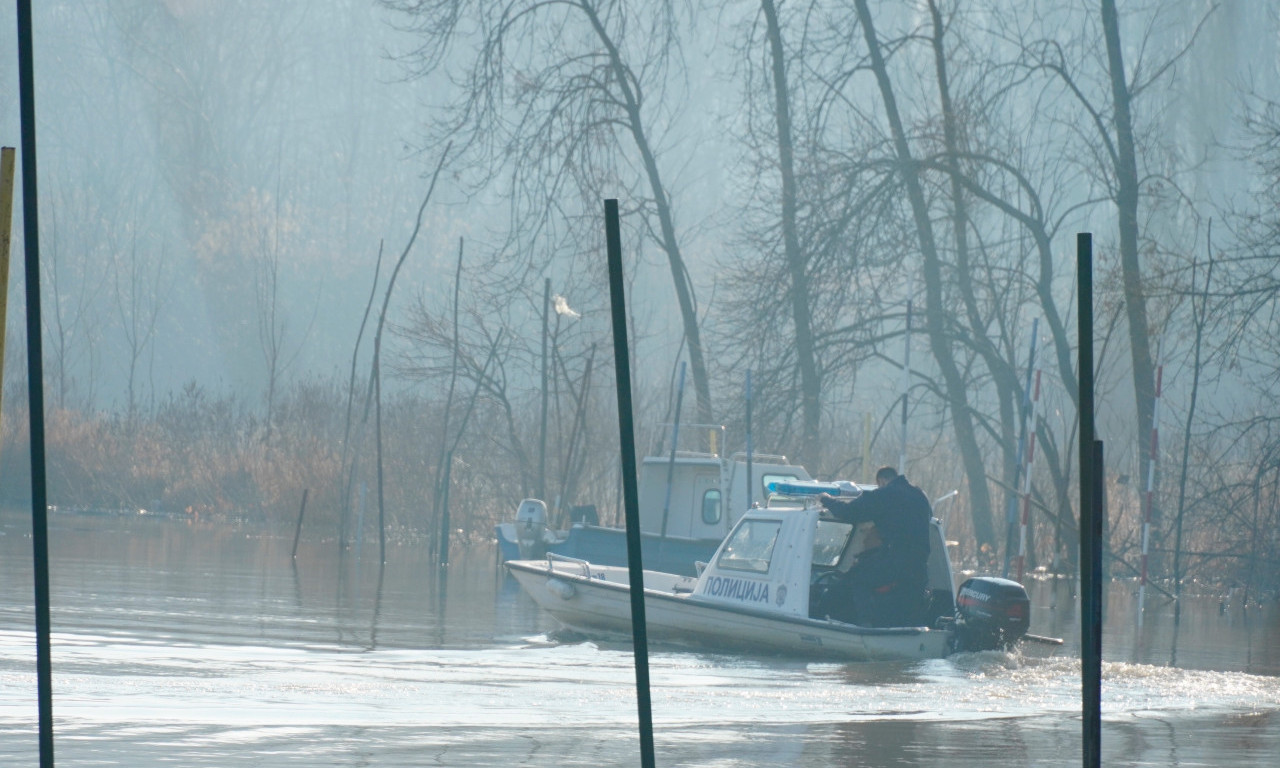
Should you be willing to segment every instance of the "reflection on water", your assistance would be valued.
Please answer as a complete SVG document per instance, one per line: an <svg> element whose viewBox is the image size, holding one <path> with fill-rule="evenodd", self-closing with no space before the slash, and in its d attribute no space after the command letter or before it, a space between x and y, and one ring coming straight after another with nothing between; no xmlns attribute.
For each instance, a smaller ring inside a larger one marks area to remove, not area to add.
<svg viewBox="0 0 1280 768"><path fill-rule="evenodd" d="M632 658L625 648L549 641L554 625L499 572L490 548L455 556L447 580L430 565L424 547L391 547L386 568L378 568L375 546L361 558L328 542L307 544L290 560L291 537L162 521L58 516L51 528L55 737L59 765L511 765L635 765L638 761ZM938 765L959 766L1079 765L1079 664L1073 641L1052 655L1033 647L1025 654L982 653L912 664L842 664L654 650L650 666L658 759L660 765ZM1219 610L1217 600L1186 600L1176 634L1169 606L1150 599L1143 629L1135 632L1132 586L1111 589L1104 643L1104 761L1111 764L1271 766L1280 748L1280 614L1275 607ZM30 542L18 513L6 513L0 523L0 761L4 765L32 765L36 757ZM1033 632L1073 639L1078 633L1072 584L1033 584Z"/></svg>

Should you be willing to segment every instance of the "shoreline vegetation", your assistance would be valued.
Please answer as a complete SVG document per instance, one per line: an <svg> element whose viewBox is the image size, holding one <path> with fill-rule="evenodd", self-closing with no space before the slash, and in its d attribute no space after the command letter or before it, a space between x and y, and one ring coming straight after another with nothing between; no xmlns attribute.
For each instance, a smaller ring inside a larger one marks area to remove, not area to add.
<svg viewBox="0 0 1280 768"><path fill-rule="evenodd" d="M292 535L304 492L308 493L302 537L309 540L377 541L379 516L373 431L354 423L347 452L343 450L345 385L312 381L287 388L274 407L270 431L253 405L234 395L212 395L193 383L160 402L151 412L129 414L52 409L46 415L49 504L56 517L66 514L180 520L212 527L241 526L275 535ZM476 547L492 543L495 524L511 519L517 504L537 488L538 456L522 446L537 444L537 408L515 409L530 423L502 422L503 408L477 407L475 424L454 449L448 496L451 546ZM388 542L438 547L441 513L435 463L443 407L411 391L400 391L383 402L383 495L385 530ZM1217 519L1196 516L1184 532L1184 589L1215 594L1244 590L1246 599L1263 600L1280 594L1280 574L1271 537L1233 523L1230 515ZM572 456L564 456L555 437L550 440L546 462L548 502L554 514L557 495L564 493L559 509L578 503L597 503L603 525L618 523L615 432L597 426ZM1141 519L1124 494L1133 492L1123 477L1109 477L1109 577L1136 580ZM29 448L25 407L9 407L5 411L3 452L0 456L0 501L7 509L28 506ZM977 550L962 499L939 506L938 513L947 522L953 562L958 569L998 572L996 553ZM1035 523L1028 572L1034 579L1071 574L1075 568L1051 554L1051 520ZM920 462L912 480L938 493L957 472L937 446L933 460ZM1172 591L1165 553L1166 570L1152 576L1154 588ZM1259 544L1250 551L1237 545L1251 540ZM614 417L601 411L595 422Z"/></svg>

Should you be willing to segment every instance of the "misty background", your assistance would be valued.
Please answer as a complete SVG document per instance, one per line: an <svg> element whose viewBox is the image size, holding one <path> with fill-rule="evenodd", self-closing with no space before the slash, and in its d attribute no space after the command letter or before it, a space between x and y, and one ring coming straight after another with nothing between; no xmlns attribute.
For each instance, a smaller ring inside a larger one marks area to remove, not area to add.
<svg viewBox="0 0 1280 768"><path fill-rule="evenodd" d="M910 349L906 474L934 497L961 489L945 511L959 561L991 565L1007 554L1006 521L1020 489L1028 431L1034 429L1032 565L1070 570L1075 560L1075 233L1094 232L1099 434L1107 443L1111 573L1133 576L1149 476L1156 573L1266 590L1280 588L1277 273L1280 238L1280 9L1256 2L684 2L241 2L135 0L36 4L34 32L50 503L59 506L289 525L308 490L308 534L345 543L374 524L377 494L393 536L438 537L445 494L460 541L483 542L524 496L598 505L606 522L617 520L618 457L601 200L621 200L640 450L673 419L677 365L688 364L682 421L728 425L726 453L745 448L745 374L753 374L753 445L800 460L817 476L859 477L866 466L898 463L904 354ZM16 201L5 349L0 495L10 505L28 500L21 200ZM0 144L18 146L17 60L0 60ZM1034 327L1040 388L1034 403L1024 394ZM2 49L16 55L16 19L4 12Z"/></svg>

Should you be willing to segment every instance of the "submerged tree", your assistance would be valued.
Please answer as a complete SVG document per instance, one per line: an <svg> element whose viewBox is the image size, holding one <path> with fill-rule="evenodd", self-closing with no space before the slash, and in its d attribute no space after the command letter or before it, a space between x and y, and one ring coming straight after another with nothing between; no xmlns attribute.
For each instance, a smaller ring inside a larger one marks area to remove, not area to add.
<svg viewBox="0 0 1280 768"><path fill-rule="evenodd" d="M905 283L900 268L907 247L899 203L901 183L884 155L886 142L854 93L846 91L850 74L863 65L848 41L849 16L843 8L816 2L797 6L763 0L748 23L740 44L745 67L740 139L744 154L739 178L745 197L730 218L735 228L732 253L723 260L717 279L729 296L717 306L725 369L753 371L759 428L778 446L798 445L801 462L818 472L828 472L841 463L832 450L846 421L840 406L853 400L863 365L885 355L882 345L903 335Z"/></svg>
<svg viewBox="0 0 1280 768"><path fill-rule="evenodd" d="M761 8L766 21L766 37L768 41L771 79L773 85L778 165L781 196L781 236L788 280L788 295L794 332L796 367L800 379L803 443L801 461L809 460L816 449L819 435L821 382L815 356L808 262L807 253L802 249L798 229L798 196L795 161L790 89L787 76L787 62L777 8L772 0L761 0Z"/></svg>
<svg viewBox="0 0 1280 768"><path fill-rule="evenodd" d="M1056 30L1046 29L1044 38L1026 46L1028 65L1049 72L1080 109L1078 124L1084 150L1079 156L1087 178L1094 178L1115 210L1120 274L1135 408L1133 429L1137 444L1137 467L1149 466L1155 399L1155 362L1152 348L1151 298L1161 293L1159 282L1163 266L1156 260L1164 251L1161 228L1153 224L1156 212L1162 205L1163 190L1173 189L1172 200L1179 198L1173 148L1146 131L1138 108L1141 98L1162 81L1171 78L1179 61L1190 51L1212 7L1191 30L1177 37L1184 42L1164 60L1152 61L1147 51L1158 26L1159 8L1147 20L1137 58L1126 63L1123 19L1114 0L1100 0L1095 26L1087 35L1066 41L1058 40ZM1152 104L1148 110L1155 113L1160 106Z"/></svg>
<svg viewBox="0 0 1280 768"><path fill-rule="evenodd" d="M948 404L961 457L968 478L975 535L979 543L994 547L996 542L985 466L975 432L967 385L950 336L946 331L948 321L944 301L944 267L918 163L912 152L892 81L885 61L884 44L879 38L866 0L855 0L858 18L870 59L870 67L881 95L885 115L890 127L895 159L908 196L922 260L921 271L925 285L925 324L932 353L942 377L942 395Z"/></svg>

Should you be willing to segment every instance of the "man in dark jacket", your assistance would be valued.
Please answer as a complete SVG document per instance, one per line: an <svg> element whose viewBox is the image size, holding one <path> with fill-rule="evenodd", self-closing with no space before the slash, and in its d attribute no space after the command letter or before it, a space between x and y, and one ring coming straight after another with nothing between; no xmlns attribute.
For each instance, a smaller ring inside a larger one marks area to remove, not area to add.
<svg viewBox="0 0 1280 768"><path fill-rule="evenodd" d="M927 566L932 508L926 495L887 465L876 472L877 488L847 501L824 494L819 497L820 502L836 519L856 525L867 522L874 522L881 544L862 553L838 590L851 602L852 618L857 623L871 626L914 625L923 620L924 608L927 604Z"/></svg>

